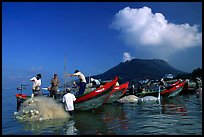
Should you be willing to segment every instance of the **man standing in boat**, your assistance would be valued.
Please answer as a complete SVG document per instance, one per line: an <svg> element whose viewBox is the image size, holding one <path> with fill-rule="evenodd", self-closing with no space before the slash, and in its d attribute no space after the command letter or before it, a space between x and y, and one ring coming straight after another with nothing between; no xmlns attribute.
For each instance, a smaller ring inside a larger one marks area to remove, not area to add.
<svg viewBox="0 0 204 137"><path fill-rule="evenodd" d="M57 95L58 87L60 83L59 78L58 80L57 74L54 74L54 76L51 80L51 86L50 93L50 97L53 97L54 95L54 99L57 99Z"/></svg>
<svg viewBox="0 0 204 137"><path fill-rule="evenodd" d="M33 84L32 89L32 93L31 97L37 96L40 95L40 91L41 81L41 74L37 74L37 76L30 79L31 82L32 80Z"/></svg>
<svg viewBox="0 0 204 137"><path fill-rule="evenodd" d="M160 89L164 89L166 85L166 83L163 78L161 78L159 84L159 86L162 88Z"/></svg>
<svg viewBox="0 0 204 137"><path fill-rule="evenodd" d="M75 70L74 74L66 74L66 76L72 76L70 77L74 76L78 76L80 80L79 88L79 92L78 92L77 96L83 95L85 90L86 84L86 80L84 74L82 74L79 70Z"/></svg>

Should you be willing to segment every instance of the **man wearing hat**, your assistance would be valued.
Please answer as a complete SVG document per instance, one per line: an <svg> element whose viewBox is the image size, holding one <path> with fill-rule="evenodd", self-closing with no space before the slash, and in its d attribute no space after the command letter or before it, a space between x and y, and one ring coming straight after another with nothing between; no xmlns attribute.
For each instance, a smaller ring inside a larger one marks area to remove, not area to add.
<svg viewBox="0 0 204 137"><path fill-rule="evenodd" d="M54 97L54 99L57 99L57 95L58 87L60 83L59 78L58 80L57 74L54 74L54 76L51 80L51 86L50 93L50 97Z"/></svg>

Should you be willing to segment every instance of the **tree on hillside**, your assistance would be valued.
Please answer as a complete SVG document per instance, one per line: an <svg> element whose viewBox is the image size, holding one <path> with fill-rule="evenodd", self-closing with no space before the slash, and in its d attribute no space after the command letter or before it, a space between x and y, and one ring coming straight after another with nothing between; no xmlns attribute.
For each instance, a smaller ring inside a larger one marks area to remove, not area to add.
<svg viewBox="0 0 204 137"><path fill-rule="evenodd" d="M193 69L191 79L193 79L193 80L197 77L201 77L202 79L202 68L198 68L194 70Z"/></svg>

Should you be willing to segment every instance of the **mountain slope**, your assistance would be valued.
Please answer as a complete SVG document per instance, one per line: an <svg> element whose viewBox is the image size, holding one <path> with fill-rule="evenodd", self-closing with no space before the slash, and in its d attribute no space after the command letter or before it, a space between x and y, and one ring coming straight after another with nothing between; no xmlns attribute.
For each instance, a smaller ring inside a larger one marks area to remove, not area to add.
<svg viewBox="0 0 204 137"><path fill-rule="evenodd" d="M101 74L93 76L95 78L103 80L113 79L115 76L119 76L122 78L121 82L125 82L128 81L133 82L137 82L137 81L145 78L154 79L158 79L164 76L165 74L170 73L174 75L180 74L185 72L178 70L169 65L166 61L158 59L132 59L132 60L124 62L122 62L116 66Z"/></svg>

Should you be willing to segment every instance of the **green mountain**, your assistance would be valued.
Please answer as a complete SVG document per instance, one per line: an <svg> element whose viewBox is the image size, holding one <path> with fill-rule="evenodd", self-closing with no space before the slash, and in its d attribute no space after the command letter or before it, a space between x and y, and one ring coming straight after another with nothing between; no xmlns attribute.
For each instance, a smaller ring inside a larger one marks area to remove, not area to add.
<svg viewBox="0 0 204 137"><path fill-rule="evenodd" d="M165 74L169 74L170 73L176 76L176 75L185 73L187 73L176 69L170 65L166 61L158 59L132 59L132 60L124 62L122 62L116 66L112 68L101 74L92 76L94 78L100 79L103 80L108 80L112 79L116 76L118 76L122 78L121 81L121 83L123 83L127 81L131 82L135 82L134 83L140 80L147 78L155 80L160 78L164 76Z"/></svg>

